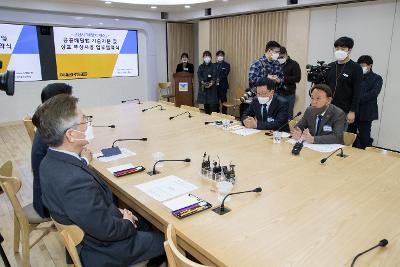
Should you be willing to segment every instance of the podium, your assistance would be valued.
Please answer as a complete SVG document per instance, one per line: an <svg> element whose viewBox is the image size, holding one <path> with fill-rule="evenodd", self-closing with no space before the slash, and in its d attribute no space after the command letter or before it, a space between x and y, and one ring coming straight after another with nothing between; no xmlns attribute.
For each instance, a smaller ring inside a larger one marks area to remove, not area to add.
<svg viewBox="0 0 400 267"><path fill-rule="evenodd" d="M193 74L188 72L179 72L173 74L175 90L175 106L179 107L182 105L193 106Z"/></svg>

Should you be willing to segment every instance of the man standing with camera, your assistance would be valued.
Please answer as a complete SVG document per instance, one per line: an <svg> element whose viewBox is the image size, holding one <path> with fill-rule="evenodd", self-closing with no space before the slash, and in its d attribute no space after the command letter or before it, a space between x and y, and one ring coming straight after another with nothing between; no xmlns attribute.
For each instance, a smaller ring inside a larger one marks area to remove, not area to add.
<svg viewBox="0 0 400 267"><path fill-rule="evenodd" d="M336 60L328 65L330 67L327 72L327 83L330 87L333 93L333 101L331 103L343 110L347 115L347 119L345 129L346 131L348 125L354 123L355 119L355 114L358 109L363 72L361 66L349 58L354 44L353 39L348 37L341 37L334 42L335 51L335 56Z"/></svg>

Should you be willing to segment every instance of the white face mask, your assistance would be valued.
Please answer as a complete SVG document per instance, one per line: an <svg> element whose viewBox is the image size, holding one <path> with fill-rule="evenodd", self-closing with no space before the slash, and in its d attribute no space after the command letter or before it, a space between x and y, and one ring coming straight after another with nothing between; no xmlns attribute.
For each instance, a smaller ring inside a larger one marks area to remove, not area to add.
<svg viewBox="0 0 400 267"><path fill-rule="evenodd" d="M284 64L286 62L286 58L278 58L278 62L281 64Z"/></svg>
<svg viewBox="0 0 400 267"><path fill-rule="evenodd" d="M269 97L257 97L258 100L261 105L268 103L270 99Z"/></svg>
<svg viewBox="0 0 400 267"><path fill-rule="evenodd" d="M336 51L335 52L335 58L338 60L343 60L347 58L348 54L348 52L342 50L338 50Z"/></svg>
<svg viewBox="0 0 400 267"><path fill-rule="evenodd" d="M279 57L279 53L272 53L272 60L277 60Z"/></svg>
<svg viewBox="0 0 400 267"><path fill-rule="evenodd" d="M187 58L183 58L182 61L183 63L187 63L188 61L188 59Z"/></svg>
<svg viewBox="0 0 400 267"><path fill-rule="evenodd" d="M368 73L369 72L368 67L362 67L363 73L364 74Z"/></svg>
<svg viewBox="0 0 400 267"><path fill-rule="evenodd" d="M85 137L84 139L73 139L75 140L79 140L77 141L83 140L88 141L89 143L89 141L94 139L94 136L93 129L92 125L88 125L86 130L87 131L83 132L73 129L72 130L82 133L86 136Z"/></svg>
<svg viewBox="0 0 400 267"><path fill-rule="evenodd" d="M204 62L207 64L211 62L211 57L204 57Z"/></svg>
<svg viewBox="0 0 400 267"><path fill-rule="evenodd" d="M218 56L217 59L218 62L222 62L224 59L224 57L222 56Z"/></svg>

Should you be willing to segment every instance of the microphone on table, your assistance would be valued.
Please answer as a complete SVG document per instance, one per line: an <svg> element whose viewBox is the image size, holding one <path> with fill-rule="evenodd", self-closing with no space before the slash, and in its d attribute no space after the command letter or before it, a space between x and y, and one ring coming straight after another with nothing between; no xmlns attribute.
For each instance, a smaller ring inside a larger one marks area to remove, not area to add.
<svg viewBox="0 0 400 267"><path fill-rule="evenodd" d="M206 125L214 123L218 125L221 125L223 122L220 120L216 120L218 121L214 121L204 122L205 126ZM230 124L234 123L232 122L234 121L229 121Z"/></svg>
<svg viewBox="0 0 400 267"><path fill-rule="evenodd" d="M320 160L321 164L323 164L334 154L338 151L340 150L342 152L336 155L344 158L348 156L343 153L343 149L341 148L339 148L333 152L327 157Z"/></svg>
<svg viewBox="0 0 400 267"><path fill-rule="evenodd" d="M293 120L302 114L303 113L299 111L293 118L284 124L275 131L279 131L278 132L286 126ZM269 135L269 136L273 134L269 132L266 132L265 135Z"/></svg>
<svg viewBox="0 0 400 267"><path fill-rule="evenodd" d="M105 127L112 128L116 128L116 126L114 125L94 125L91 127Z"/></svg>
<svg viewBox="0 0 400 267"><path fill-rule="evenodd" d="M351 264L351 267L353 267L357 259L364 254L378 247L384 247L388 244L388 240L386 239L382 239L377 245L356 255Z"/></svg>
<svg viewBox="0 0 400 267"><path fill-rule="evenodd" d="M179 160L160 160L156 161L154 165L153 164L153 168L152 171L148 172L148 173L150 176L155 175L159 173L155 168L158 163L163 162L191 162L191 159L189 158L185 158L187 159Z"/></svg>
<svg viewBox="0 0 400 267"><path fill-rule="evenodd" d="M121 103L132 102L138 101L137 102L137 104L144 104L140 102L140 99L128 99L126 100L122 100Z"/></svg>
<svg viewBox="0 0 400 267"><path fill-rule="evenodd" d="M190 118L193 116L189 113L191 112L186 111L184 112L174 116L169 117L169 120L171 120L182 115L186 114L186 112L189 116L187 117Z"/></svg>
<svg viewBox="0 0 400 267"><path fill-rule="evenodd" d="M102 154L103 155L99 157L108 157L121 154L122 153L119 147L117 145L115 148L115 144L116 142L125 141L147 141L147 138L136 138L134 139L119 139L115 140L112 144L112 147L103 149L101 149Z"/></svg>
<svg viewBox="0 0 400 267"><path fill-rule="evenodd" d="M144 112L151 109L158 107L160 107L160 110L166 110L162 107L163 106L159 104L148 108L142 109L142 112Z"/></svg>
<svg viewBox="0 0 400 267"><path fill-rule="evenodd" d="M225 207L224 204L225 201L228 196L232 195L246 193L255 192L257 193L262 192L262 188L260 187L258 187L252 190L237 192L227 194L222 201L221 205L218 207L213 209L214 212L220 215L222 215L229 212L230 210L230 209Z"/></svg>

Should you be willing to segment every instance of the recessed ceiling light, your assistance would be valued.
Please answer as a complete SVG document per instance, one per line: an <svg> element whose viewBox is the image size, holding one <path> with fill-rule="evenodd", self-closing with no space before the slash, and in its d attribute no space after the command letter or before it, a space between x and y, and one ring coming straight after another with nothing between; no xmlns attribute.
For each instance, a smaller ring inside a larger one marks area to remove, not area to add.
<svg viewBox="0 0 400 267"><path fill-rule="evenodd" d="M184 7L187 9L191 8L190 7L190 5L185 5Z"/></svg>
<svg viewBox="0 0 400 267"><path fill-rule="evenodd" d="M157 6L152 6L149 8L153 9L157 9Z"/></svg>
<svg viewBox="0 0 400 267"><path fill-rule="evenodd" d="M109 5L113 3L110 1L105 1L104 3Z"/></svg>
<svg viewBox="0 0 400 267"><path fill-rule="evenodd" d="M228 2L230 0L221 0L224 2Z"/></svg>
<svg viewBox="0 0 400 267"><path fill-rule="evenodd" d="M97 24L102 25L105 23L100 22Z"/></svg>
<svg viewBox="0 0 400 267"><path fill-rule="evenodd" d="M121 19L116 18L113 20L118 21Z"/></svg>
<svg viewBox="0 0 400 267"><path fill-rule="evenodd" d="M157 6L166 5L189 5L203 3L216 1L214 0L109 0L107 1L111 1L114 3L121 3L134 4L153 5Z"/></svg>
<svg viewBox="0 0 400 267"><path fill-rule="evenodd" d="M92 27L92 25L90 24L86 25L89 27Z"/></svg>
<svg viewBox="0 0 400 267"><path fill-rule="evenodd" d="M77 20L82 20L84 18L82 17L73 17Z"/></svg>

